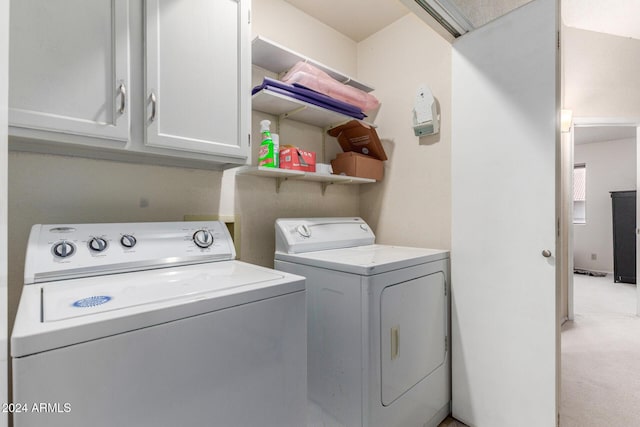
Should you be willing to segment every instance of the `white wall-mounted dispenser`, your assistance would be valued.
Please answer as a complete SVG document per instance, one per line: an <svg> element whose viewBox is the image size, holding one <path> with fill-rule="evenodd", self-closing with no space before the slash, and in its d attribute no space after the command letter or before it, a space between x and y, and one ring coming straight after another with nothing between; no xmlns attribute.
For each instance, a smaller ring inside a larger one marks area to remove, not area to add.
<svg viewBox="0 0 640 427"><path fill-rule="evenodd" d="M425 83L418 88L415 100L413 112L413 126L415 135L420 137L439 133L439 124L440 118L437 109L437 103L431 92L430 88Z"/></svg>

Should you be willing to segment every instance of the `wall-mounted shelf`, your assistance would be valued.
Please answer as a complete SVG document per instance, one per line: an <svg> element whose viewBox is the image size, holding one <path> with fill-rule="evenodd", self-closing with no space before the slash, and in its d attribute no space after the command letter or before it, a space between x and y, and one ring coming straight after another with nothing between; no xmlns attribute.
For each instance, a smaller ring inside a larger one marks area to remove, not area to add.
<svg viewBox="0 0 640 427"><path fill-rule="evenodd" d="M343 73L337 71L296 52L265 38L261 36L257 36L252 42L252 63L266 70L279 74L287 71L296 63L300 61L306 62L320 69L328 74L336 80L348 85L362 90L366 92L372 92L374 88L358 81Z"/></svg>
<svg viewBox="0 0 640 427"><path fill-rule="evenodd" d="M346 115L274 92L268 89L264 89L252 96L252 109L258 111L277 116L280 120L289 118L301 122L324 128L331 128L351 120L356 120L353 117ZM359 120L371 127L376 127L376 125L365 121Z"/></svg>
<svg viewBox="0 0 640 427"><path fill-rule="evenodd" d="M295 180L312 181L322 183L322 193L324 194L328 185L336 185L340 184L347 185L375 183L377 181L373 179L346 176L342 175L324 174L285 169L258 167L260 166L244 166L237 169L237 175L251 175L272 178L276 178L276 192L278 192L283 181L295 179Z"/></svg>

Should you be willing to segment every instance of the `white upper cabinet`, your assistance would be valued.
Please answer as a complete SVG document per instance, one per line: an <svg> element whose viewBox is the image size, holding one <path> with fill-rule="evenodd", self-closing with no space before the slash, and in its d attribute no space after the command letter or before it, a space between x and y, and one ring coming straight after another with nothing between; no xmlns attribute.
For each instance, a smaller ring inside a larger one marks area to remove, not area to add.
<svg viewBox="0 0 640 427"><path fill-rule="evenodd" d="M128 6L126 1L107 1L66 0L62 2L35 0L11 1L10 32L10 80L9 121L10 126L125 141L129 138L129 39Z"/></svg>
<svg viewBox="0 0 640 427"><path fill-rule="evenodd" d="M13 150L32 151L134 162L214 169L223 169L248 163L250 156L251 79L250 0L63 0L12 0L10 14L10 134L9 147Z"/></svg>
<svg viewBox="0 0 640 427"><path fill-rule="evenodd" d="M250 81L249 2L245 0L196 0L182 1L148 0L146 4L145 51L146 122L145 142L148 146L205 153L213 153L247 160L249 151L250 103L249 95Z"/></svg>

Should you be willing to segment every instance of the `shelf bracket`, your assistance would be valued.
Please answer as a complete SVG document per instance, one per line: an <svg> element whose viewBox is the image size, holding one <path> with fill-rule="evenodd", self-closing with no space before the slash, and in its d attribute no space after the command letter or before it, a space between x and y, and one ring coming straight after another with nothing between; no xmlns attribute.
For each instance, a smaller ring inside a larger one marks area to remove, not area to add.
<svg viewBox="0 0 640 427"><path fill-rule="evenodd" d="M328 187L328 186L336 184L332 181L330 182L322 182L322 195L324 196Z"/></svg>
<svg viewBox="0 0 640 427"><path fill-rule="evenodd" d="M307 109L307 106L302 106L300 107L295 109L284 113L279 116L279 120L283 120L286 119L291 116L294 115L299 112L303 111Z"/></svg>
<svg viewBox="0 0 640 427"><path fill-rule="evenodd" d="M321 163L326 163L326 138L327 132L324 128L322 131L322 138L321 157Z"/></svg>
<svg viewBox="0 0 640 427"><path fill-rule="evenodd" d="M286 180L286 178L282 179L284 178L277 177L276 180L276 193L278 193L280 192L280 188L283 180Z"/></svg>

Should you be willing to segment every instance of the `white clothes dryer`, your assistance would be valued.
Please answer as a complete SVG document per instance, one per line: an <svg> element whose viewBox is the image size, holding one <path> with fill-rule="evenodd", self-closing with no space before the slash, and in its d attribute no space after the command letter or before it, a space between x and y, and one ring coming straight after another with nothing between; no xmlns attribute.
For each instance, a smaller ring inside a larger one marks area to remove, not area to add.
<svg viewBox="0 0 640 427"><path fill-rule="evenodd" d="M309 426L324 425L354 427L436 427L450 412L449 293L449 251L381 245L375 244L375 235L362 218L313 218L309 219L277 219L275 269L306 277L308 364Z"/></svg>
<svg viewBox="0 0 640 427"><path fill-rule="evenodd" d="M24 286L10 344L13 361L13 399L20 407L13 416L15 427L212 426L299 426L305 424L306 358L305 289L302 277L236 261L233 243L225 225L220 222L180 222L172 223L151 223L36 225L32 228L27 249Z"/></svg>

